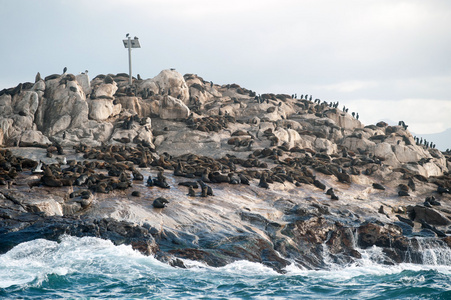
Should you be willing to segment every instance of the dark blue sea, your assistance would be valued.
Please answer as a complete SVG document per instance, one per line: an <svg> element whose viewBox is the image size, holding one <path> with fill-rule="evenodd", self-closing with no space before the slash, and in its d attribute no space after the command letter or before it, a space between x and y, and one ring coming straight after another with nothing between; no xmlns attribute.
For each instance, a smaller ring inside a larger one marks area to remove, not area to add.
<svg viewBox="0 0 451 300"><path fill-rule="evenodd" d="M280 274L262 265L245 261L236 262L221 268L213 268L197 262L185 261L189 268L185 269L175 268L134 251L130 246L114 246L111 242L95 238L79 238L64 236L59 243L40 239L20 244L7 253L0 256L0 299L59 299L63 298L80 299L131 299L135 298L160 299L451 299L451 254L449 250L439 249L423 251L429 264L425 265L417 265L406 263L394 266L378 265L378 257L383 254L377 247L362 252L363 258L352 265L342 266L330 264L329 270L303 270L293 266L288 266L286 274Z"/></svg>

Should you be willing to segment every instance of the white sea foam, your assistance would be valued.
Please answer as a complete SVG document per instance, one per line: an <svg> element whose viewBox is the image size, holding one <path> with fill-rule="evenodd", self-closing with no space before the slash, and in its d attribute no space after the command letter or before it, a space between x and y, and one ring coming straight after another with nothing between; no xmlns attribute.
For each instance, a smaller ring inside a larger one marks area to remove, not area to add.
<svg viewBox="0 0 451 300"><path fill-rule="evenodd" d="M406 270L415 271L415 272L432 270L447 275L451 275L451 265L443 264L421 264L404 263L392 265L386 265L381 263L383 260L384 255L381 248L374 246L365 250L359 249L359 251L362 255L362 258L357 260L353 263L345 266L331 263L329 265L329 270L309 270L298 268L294 263L286 267L287 275L290 276L299 276L318 277L326 279L347 280L354 277L367 275L376 276L380 276L400 273ZM430 256L444 256L448 257L446 250L439 248L437 249L431 249L423 255ZM446 260L442 260L442 262L449 262ZM444 250L446 254L441 254ZM432 259L429 261L438 261Z"/></svg>
<svg viewBox="0 0 451 300"><path fill-rule="evenodd" d="M91 237L75 238L77 237L64 236L59 243L42 239L35 240L19 244L8 252L0 256L0 287L5 288L14 285L22 285L36 281L41 283L49 274L64 275L77 272L88 274L102 274L108 276L125 272L133 278L133 269L144 268L150 263L154 269L158 265L168 267L152 257L147 257L134 250L129 246L122 245L117 247L109 241ZM135 273L139 276L140 271Z"/></svg>
<svg viewBox="0 0 451 300"><path fill-rule="evenodd" d="M125 245L116 246L110 241L89 237L78 238L69 236L63 236L60 242L56 242L40 239L20 244L5 254L0 255L0 288L6 288L12 286L38 285L50 275L86 274L94 276L99 275L127 281L133 281L144 277L159 280L171 280L180 276L197 277L207 280L212 277L223 278L238 278L247 279L267 277L283 276L263 264L246 261L237 261L222 267L211 267L201 262L183 259L187 269L174 268L153 258L142 254ZM415 272L433 270L447 276L451 275L451 266L446 264L432 264L435 260L430 260L431 264L422 265L405 263L389 266L380 263L383 255L381 248L373 247L365 250L360 249L362 258L347 266L337 265L329 262L330 270L309 270L300 268L293 264L286 267L286 276L301 276L338 282L351 279L360 276L380 276L392 274L398 274L406 270L410 270ZM418 277L411 277L407 275L402 278L404 282L418 282L425 279ZM437 249L434 257L447 257L447 253L443 254L441 249ZM430 255L432 249L428 249L426 255Z"/></svg>
<svg viewBox="0 0 451 300"><path fill-rule="evenodd" d="M185 259L181 259L189 271L198 272L212 272L220 274L237 275L248 276L263 275L261 276L281 275L269 267L268 267L260 263L252 262L245 260L241 260L233 262L222 267L212 267L202 262Z"/></svg>

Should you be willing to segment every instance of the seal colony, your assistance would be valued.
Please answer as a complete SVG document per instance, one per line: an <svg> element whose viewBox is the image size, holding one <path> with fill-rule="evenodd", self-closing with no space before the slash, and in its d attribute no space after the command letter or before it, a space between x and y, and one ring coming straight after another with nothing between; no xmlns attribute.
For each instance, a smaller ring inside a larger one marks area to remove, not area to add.
<svg viewBox="0 0 451 300"><path fill-rule="evenodd" d="M450 153L437 151L432 144L412 136L403 120L393 127L384 122L365 126L358 120L359 114L344 107L340 110L338 101L313 100L313 95L257 94L236 84L219 85L191 73L183 76L173 69L163 71L152 79L135 78L131 87L126 74L99 75L89 82L87 72L74 76L65 70L63 75L36 76L35 83L21 83L17 87L0 91L0 142L4 145L0 150L0 249L3 253L22 241L40 237L57 240L62 233L80 236L96 236L109 239L117 244L128 243L138 250L179 267L185 267L180 258L199 260L215 267L241 259L260 262L282 273L285 266L293 262L305 268L320 268L324 266L323 245L327 245L330 257L338 263L349 263L360 257L359 249L375 246L383 247L385 263L400 263L409 259L421 264L421 248L415 237L428 237L445 245L451 245L450 231L451 199Z"/></svg>

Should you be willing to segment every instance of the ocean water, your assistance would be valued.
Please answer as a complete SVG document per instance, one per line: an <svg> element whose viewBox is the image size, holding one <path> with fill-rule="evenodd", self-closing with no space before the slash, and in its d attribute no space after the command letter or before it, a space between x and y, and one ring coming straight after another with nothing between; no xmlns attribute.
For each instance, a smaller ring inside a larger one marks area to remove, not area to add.
<svg viewBox="0 0 451 300"><path fill-rule="evenodd" d="M130 246L115 246L109 241L90 237L80 238L64 236L59 243L40 239L20 244L8 252L0 256L0 299L49 299L56 298L87 299L130 299L134 298L161 299L451 299L451 269L449 251L428 249L423 252L429 257L428 265L417 265L406 263L394 266L378 265L378 257L382 254L379 248L373 248L363 252L363 258L354 264L346 266L330 265L330 270L303 270L291 265L286 269L287 274L280 274L260 264L242 261L218 268L209 267L198 262L184 261L190 267L186 269L175 268L134 251Z"/></svg>

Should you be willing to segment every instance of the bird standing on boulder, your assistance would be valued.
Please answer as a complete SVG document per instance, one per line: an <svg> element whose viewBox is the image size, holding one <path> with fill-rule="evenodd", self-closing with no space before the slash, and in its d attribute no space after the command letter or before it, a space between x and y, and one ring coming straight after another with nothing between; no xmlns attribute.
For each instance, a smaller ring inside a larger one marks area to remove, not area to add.
<svg viewBox="0 0 451 300"><path fill-rule="evenodd" d="M63 71L63 75L66 74L67 70L67 67L64 67Z"/></svg>

